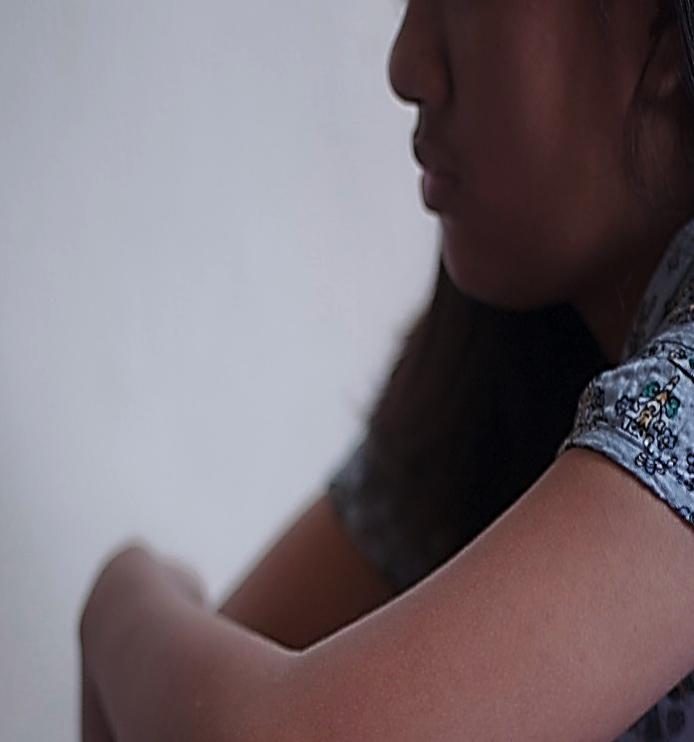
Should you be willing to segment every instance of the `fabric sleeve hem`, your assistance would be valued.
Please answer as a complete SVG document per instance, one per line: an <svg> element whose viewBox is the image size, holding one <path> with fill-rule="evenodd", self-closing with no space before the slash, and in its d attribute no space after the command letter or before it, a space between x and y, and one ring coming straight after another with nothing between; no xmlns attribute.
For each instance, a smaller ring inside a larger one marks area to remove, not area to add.
<svg viewBox="0 0 694 742"><path fill-rule="evenodd" d="M682 519L694 526L694 476L691 481L683 477L671 466L663 465L655 466L645 450L626 435L622 435L612 426L598 422L593 428L567 437L560 447L557 458L566 450L573 447L582 447L601 453L633 475ZM646 465L654 468L652 473L646 470Z"/></svg>

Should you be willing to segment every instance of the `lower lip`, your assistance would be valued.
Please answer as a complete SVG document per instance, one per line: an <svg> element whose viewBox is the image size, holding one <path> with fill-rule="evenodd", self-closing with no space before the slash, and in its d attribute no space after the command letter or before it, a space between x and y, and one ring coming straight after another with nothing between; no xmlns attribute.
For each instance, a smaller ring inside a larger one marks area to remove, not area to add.
<svg viewBox="0 0 694 742"><path fill-rule="evenodd" d="M425 170L422 179L423 194L424 200L429 207L436 210L441 210L451 203L452 196L455 190L456 180L453 176L434 174Z"/></svg>

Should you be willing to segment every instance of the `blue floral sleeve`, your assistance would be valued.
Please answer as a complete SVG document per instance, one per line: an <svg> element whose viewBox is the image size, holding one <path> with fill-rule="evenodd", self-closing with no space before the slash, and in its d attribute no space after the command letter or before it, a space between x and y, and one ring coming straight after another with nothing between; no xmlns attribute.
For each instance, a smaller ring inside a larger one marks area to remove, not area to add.
<svg viewBox="0 0 694 742"><path fill-rule="evenodd" d="M585 447L601 452L633 474L682 518L694 525L694 321L669 327L653 338L644 349L617 366L601 373L592 379L579 398L573 429L560 445L556 455L573 446Z"/></svg>

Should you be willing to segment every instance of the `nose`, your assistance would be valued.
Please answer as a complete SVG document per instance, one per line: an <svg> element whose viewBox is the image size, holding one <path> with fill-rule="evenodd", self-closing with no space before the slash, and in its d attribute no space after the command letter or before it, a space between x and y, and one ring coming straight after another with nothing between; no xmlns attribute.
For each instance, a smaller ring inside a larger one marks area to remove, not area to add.
<svg viewBox="0 0 694 742"><path fill-rule="evenodd" d="M438 30L438 21L436 16L435 3L431 0L410 0L401 25L389 54L388 73L390 84L394 94L405 102L435 106L440 105L445 99L448 88L443 52L444 40Z"/></svg>

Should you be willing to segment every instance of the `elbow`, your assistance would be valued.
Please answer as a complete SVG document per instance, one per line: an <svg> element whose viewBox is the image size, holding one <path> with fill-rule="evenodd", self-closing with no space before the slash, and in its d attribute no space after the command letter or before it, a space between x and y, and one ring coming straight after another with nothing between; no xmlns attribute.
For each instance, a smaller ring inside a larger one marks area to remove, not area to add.
<svg viewBox="0 0 694 742"><path fill-rule="evenodd" d="M269 703L261 703L256 706L249 736L240 738L244 742L347 742L352 742L356 739L365 739L357 733L359 725L345 711L345 707L358 708L359 704L350 704L349 699L356 689L345 683L330 652L316 652L313 645L307 649L294 652L283 673L273 685L268 697Z"/></svg>
<svg viewBox="0 0 694 742"><path fill-rule="evenodd" d="M317 690L315 666L307 661L309 650L291 650L291 656L286 657L280 671L269 680L262 693L250 705L240 734L232 739L236 742L326 742L342 742L333 735L334 726L331 722L332 706L328 699L328 694ZM228 738L221 737L220 741L228 742Z"/></svg>
<svg viewBox="0 0 694 742"><path fill-rule="evenodd" d="M203 724L207 732L200 735L200 724L192 738L208 740L212 742L312 742L316 740L329 738L317 733L313 726L313 713L302 690L304 674L303 651L286 649L277 652L277 662L267 667L237 694L228 692L229 686L217 676L209 677L208 692L200 695L208 700L206 704L211 713ZM197 701L197 713L202 712L201 703Z"/></svg>

